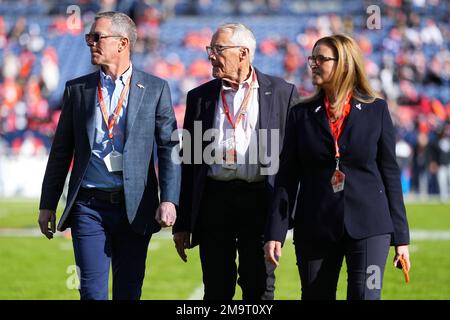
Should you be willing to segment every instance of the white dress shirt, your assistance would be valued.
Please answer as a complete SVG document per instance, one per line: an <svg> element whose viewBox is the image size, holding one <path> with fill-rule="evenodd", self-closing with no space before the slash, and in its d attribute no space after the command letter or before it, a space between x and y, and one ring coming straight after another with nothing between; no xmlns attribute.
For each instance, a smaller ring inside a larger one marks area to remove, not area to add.
<svg viewBox="0 0 450 320"><path fill-rule="evenodd" d="M256 130L259 114L258 88L259 87L254 68L252 68L252 72L247 80L240 84L237 91L222 81L221 94L220 92L216 106L213 128L218 130L219 138L214 141L214 146L215 150L223 150L223 146L224 141L233 137L233 127L230 123L225 113L222 98L222 90L234 124L240 112L244 98L248 90L251 90L246 112L234 130L236 146L237 162L236 169L230 169L226 168L220 163L214 163L209 166L208 176L215 180L228 181L237 179L244 180L248 182L258 182L263 181L265 177L260 175L260 169L258 163L258 139ZM253 76L255 80L252 82Z"/></svg>

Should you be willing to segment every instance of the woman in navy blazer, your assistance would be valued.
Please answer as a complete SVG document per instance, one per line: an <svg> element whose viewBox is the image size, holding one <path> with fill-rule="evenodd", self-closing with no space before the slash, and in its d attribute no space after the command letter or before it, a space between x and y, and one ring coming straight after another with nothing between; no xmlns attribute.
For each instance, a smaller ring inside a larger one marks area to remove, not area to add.
<svg viewBox="0 0 450 320"><path fill-rule="evenodd" d="M317 41L308 60L312 71L312 82L318 89L315 95L293 107L290 113L285 140L276 181L276 190L266 234L265 256L267 260L277 266L288 228L294 227L294 241L302 288L302 299L335 299L339 273L345 256L348 272L347 299L380 299L383 274L390 245L395 246L394 266L399 266L400 256L405 260L408 271L410 267L408 247L409 241L409 230L402 193L400 174L395 155L395 132L386 102L378 98L369 84L365 71L361 52L353 38L342 35L334 35Z"/></svg>

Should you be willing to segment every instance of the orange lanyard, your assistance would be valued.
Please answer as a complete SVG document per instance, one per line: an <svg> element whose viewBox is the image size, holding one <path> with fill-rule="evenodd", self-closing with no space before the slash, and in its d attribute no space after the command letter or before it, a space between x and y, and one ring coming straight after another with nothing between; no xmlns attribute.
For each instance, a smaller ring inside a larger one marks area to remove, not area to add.
<svg viewBox="0 0 450 320"><path fill-rule="evenodd" d="M101 110L103 118L108 129L108 135L109 139L113 139L113 129L116 123L122 109L124 101L129 89L130 80L131 76L129 76L127 82L125 86L122 90L118 103L111 117L109 117L107 109L104 100L101 88L101 82L99 78L98 87L98 97Z"/></svg>
<svg viewBox="0 0 450 320"><path fill-rule="evenodd" d="M331 122L331 106L329 100L326 95L324 101L327 115L332 135L334 139L335 145L335 157L338 162L340 157L338 140L341 137L344 125L344 122L349 113L351 108L350 101L351 97L353 96L349 93L344 103L343 113L335 122Z"/></svg>
<svg viewBox="0 0 450 320"><path fill-rule="evenodd" d="M230 109L226 101L225 95L223 90L221 90L221 95L223 108L228 121L234 130L235 129L236 129L239 123L246 113L247 111L250 95L253 91L253 84L254 86L256 75L255 77L255 73L253 70L252 80L248 89L248 90L245 95L240 108L240 111L236 120L233 124L233 122L231 114Z"/></svg>

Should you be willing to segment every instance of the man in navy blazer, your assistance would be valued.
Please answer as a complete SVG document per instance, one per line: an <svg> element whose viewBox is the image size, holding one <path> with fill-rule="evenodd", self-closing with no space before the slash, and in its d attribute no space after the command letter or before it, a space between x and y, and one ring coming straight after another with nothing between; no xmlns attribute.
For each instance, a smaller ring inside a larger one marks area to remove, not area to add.
<svg viewBox="0 0 450 320"><path fill-rule="evenodd" d="M296 103L297 93L295 86L281 79L261 73L252 64L256 43L253 33L242 24L232 23L219 26L207 49L208 57L212 65L214 79L188 92L184 128L193 138L189 147L183 139L183 158L188 152L192 159L182 164L182 183L178 218L173 229L176 246L180 257L186 262L185 249L199 245L203 276L205 300L232 299L235 293L236 279L242 290L244 299L274 299L274 267L264 262L263 237L267 216L269 195L273 189L273 180L278 167L278 157L283 139L289 107ZM217 132L213 143L217 148L214 155L218 161L210 161L205 158L209 153L210 142L207 135ZM236 266L236 252L239 252L239 267ZM259 161L253 162L249 159L256 155ZM195 137L204 137L200 141Z"/></svg>
<svg viewBox="0 0 450 320"><path fill-rule="evenodd" d="M135 69L131 63L130 52L136 40L136 25L126 14L114 12L98 13L86 40L91 52L91 63L102 67L98 71L70 81L66 84L61 115L49 157L42 188L39 222L42 233L51 239L55 233L56 209L73 158L73 164L66 206L58 225L59 232L71 227L76 262L79 269L81 299L108 299L108 277L111 262L113 273L113 299L139 299L144 276L146 255L151 235L164 227L172 226L175 221L180 189L181 168L171 160L171 153L177 142L171 140L171 134L177 128L167 82ZM157 148L159 180L155 172L153 148L155 143Z"/></svg>

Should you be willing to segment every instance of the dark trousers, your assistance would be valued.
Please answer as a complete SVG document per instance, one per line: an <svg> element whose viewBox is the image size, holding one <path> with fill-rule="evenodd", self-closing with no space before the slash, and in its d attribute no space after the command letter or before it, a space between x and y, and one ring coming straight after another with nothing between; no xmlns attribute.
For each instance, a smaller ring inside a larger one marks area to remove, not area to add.
<svg viewBox="0 0 450 320"><path fill-rule="evenodd" d="M302 300L335 300L338 279L344 256L345 257L347 266L347 300L379 300L381 297L381 291L383 276L391 238L390 234L379 235L360 240L352 239L346 233L342 240L336 243L321 244L303 241L294 241L297 259L297 263L301 279L302 293Z"/></svg>
<svg viewBox="0 0 450 320"><path fill-rule="evenodd" d="M268 198L264 183L251 184L239 181L227 182L219 182L208 179L203 197L199 225L199 245L204 287L204 300L231 300L235 293L236 280L242 290L244 300L270 300L274 298L274 286L275 278L273 266L265 262L263 249L264 241L264 232L267 214L267 204ZM238 268L236 264L236 253L238 253Z"/></svg>
<svg viewBox="0 0 450 320"><path fill-rule="evenodd" d="M76 263L80 271L80 296L82 300L108 300L108 283L110 266L112 262L113 281L113 300L138 300L141 295L141 290L145 273L145 264L150 236L143 236L136 233L132 230L126 216L125 203L112 204L94 197L78 196L70 215L70 224Z"/></svg>

